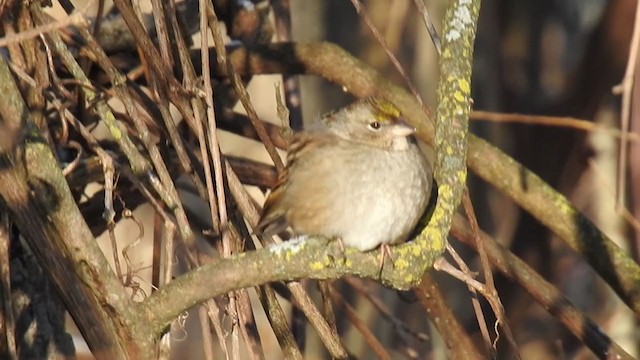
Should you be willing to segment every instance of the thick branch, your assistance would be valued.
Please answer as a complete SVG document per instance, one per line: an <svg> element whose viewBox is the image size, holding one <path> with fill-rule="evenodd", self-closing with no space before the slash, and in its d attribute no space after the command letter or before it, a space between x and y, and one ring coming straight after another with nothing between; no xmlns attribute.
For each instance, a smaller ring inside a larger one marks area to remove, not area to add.
<svg viewBox="0 0 640 360"><path fill-rule="evenodd" d="M438 185L438 196L435 209L429 226L422 230L417 241L435 248L441 246L440 251L444 253L444 245L457 207L460 203L466 183L467 169L466 163L468 122L471 97L471 72L476 26L480 8L480 0L459 0L451 3L446 12L444 22L444 36L440 61L440 76L438 86L438 102L435 132L435 150L436 156L434 174L434 178ZM423 119L422 123L428 123L429 119Z"/></svg>
<svg viewBox="0 0 640 360"><path fill-rule="evenodd" d="M379 271L379 259L377 251L364 253L348 248L344 254L337 243L324 238L309 238L303 241L298 238L281 244L258 250L244 253L206 265L177 278L151 295L145 302L140 304L140 313L145 315L157 335L178 315L185 310L200 302L238 289L276 281L286 281L304 278L321 279L330 279L348 275L352 275L379 280L386 285L401 289L407 289L414 286L424 272L422 266L402 266L416 256L422 249L414 242L392 248L392 253L394 261L393 266L385 266L381 275ZM421 256L427 259L422 264L425 268L431 266L440 253L424 250Z"/></svg>

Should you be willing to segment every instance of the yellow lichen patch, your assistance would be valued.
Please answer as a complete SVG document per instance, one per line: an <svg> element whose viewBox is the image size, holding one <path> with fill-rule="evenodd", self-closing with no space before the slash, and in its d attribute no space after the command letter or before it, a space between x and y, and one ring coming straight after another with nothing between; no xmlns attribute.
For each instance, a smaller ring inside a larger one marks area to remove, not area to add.
<svg viewBox="0 0 640 360"><path fill-rule="evenodd" d="M437 237L432 238L432 240L429 244L431 245L429 249L433 252L444 252L446 245L446 241L444 237L440 236L435 236Z"/></svg>
<svg viewBox="0 0 640 360"><path fill-rule="evenodd" d="M317 262L313 262L309 264L310 268L315 271L322 270L325 266L322 262L318 261Z"/></svg>
<svg viewBox="0 0 640 360"><path fill-rule="evenodd" d="M405 275L404 281L407 283L412 283L414 282L414 278L412 274L409 273Z"/></svg>
<svg viewBox="0 0 640 360"><path fill-rule="evenodd" d="M446 184L440 184L438 191L439 196L450 196L452 192L452 189L450 185Z"/></svg>
<svg viewBox="0 0 640 360"><path fill-rule="evenodd" d="M555 196L554 203L555 207L563 213L566 214L574 214L575 210L574 209L570 203L566 201L566 199L560 196Z"/></svg>
<svg viewBox="0 0 640 360"><path fill-rule="evenodd" d="M457 77L455 75L451 74L450 73L447 77L446 81L448 86L452 86L457 80Z"/></svg>
<svg viewBox="0 0 640 360"><path fill-rule="evenodd" d="M121 138L122 134L120 129L114 124L114 125L109 126L109 130L111 134L112 137L117 140L117 139Z"/></svg>
<svg viewBox="0 0 640 360"><path fill-rule="evenodd" d="M419 246L415 246L410 249L411 251L411 255L416 257L420 255L425 249L422 246L418 245Z"/></svg>
<svg viewBox="0 0 640 360"><path fill-rule="evenodd" d="M465 95L459 91L456 91L453 95L456 100L456 101L460 102L464 102L465 100Z"/></svg>
<svg viewBox="0 0 640 360"><path fill-rule="evenodd" d="M458 82L458 86L461 91L466 94L469 94L470 92L470 85L468 81L464 79L459 79Z"/></svg>
<svg viewBox="0 0 640 360"><path fill-rule="evenodd" d="M359 252L360 251L356 249L351 247L345 247L344 252L345 255L354 254Z"/></svg>
<svg viewBox="0 0 640 360"><path fill-rule="evenodd" d="M394 269L399 270L403 270L408 268L409 264L409 262L404 258L399 258L395 261L394 262ZM415 247L417 246L412 246Z"/></svg>
<svg viewBox="0 0 640 360"><path fill-rule="evenodd" d="M444 239L440 232L440 230L432 227L428 227L421 234L421 238L423 241L424 247L424 251L433 253L443 251L445 246L444 243Z"/></svg>

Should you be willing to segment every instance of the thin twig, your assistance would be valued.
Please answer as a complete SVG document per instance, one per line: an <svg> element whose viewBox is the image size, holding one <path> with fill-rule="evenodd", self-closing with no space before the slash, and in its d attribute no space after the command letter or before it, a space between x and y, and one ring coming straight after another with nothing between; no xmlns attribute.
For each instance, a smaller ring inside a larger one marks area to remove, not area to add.
<svg viewBox="0 0 640 360"><path fill-rule="evenodd" d="M345 312L345 314L354 326L360 333L379 359L385 359L392 360L391 356L362 319L360 319L356 312L337 291L333 288L331 288L330 294L338 306L342 307Z"/></svg>
<svg viewBox="0 0 640 360"><path fill-rule="evenodd" d="M83 153L83 148L78 142L74 141L68 141L67 146L76 150L76 155L73 160L64 167L62 172L65 177L76 169L80 163L82 159ZM67 124L63 120L62 123Z"/></svg>
<svg viewBox="0 0 640 360"><path fill-rule="evenodd" d="M452 256L456 261L456 263L465 270L461 270L456 268L443 257L439 258L434 265L434 269L444 272L459 280L463 282L474 290L486 296L487 295L487 291L485 286L474 278L473 279L473 275L456 252L451 250L453 248L449 247L447 249Z"/></svg>
<svg viewBox="0 0 640 360"><path fill-rule="evenodd" d="M39 26L33 29L17 33L13 35L7 36L0 38L0 48L5 47L13 43L18 43L58 29L73 25L78 25L84 27L89 25L89 23L85 17L85 13L93 3L89 2L83 9L65 18L58 21Z"/></svg>
<svg viewBox="0 0 640 360"><path fill-rule="evenodd" d="M328 323L322 315L302 286L299 282L291 282L286 284L294 299L309 321L309 322L316 331L320 338L327 348L332 357L341 359L347 357L347 353L340 341L338 333Z"/></svg>
<svg viewBox="0 0 640 360"><path fill-rule="evenodd" d="M266 314L273 329L279 344L284 354L286 359L293 359L295 360L302 359L302 355L289 328L287 320L276 297L275 292L270 285L259 286L256 290L263 305Z"/></svg>
<svg viewBox="0 0 640 360"><path fill-rule="evenodd" d="M622 90L622 96L620 126L622 133L619 150L618 167L618 175L616 203L617 208L624 206L626 193L626 176L628 152L627 135L629 130L629 126L632 103L632 95L634 84L635 73L638 60L638 54L640 47L640 3L637 2L634 26L627 65L622 83L613 91L616 92Z"/></svg>
<svg viewBox="0 0 640 360"><path fill-rule="evenodd" d="M0 348L5 348L10 360L18 359L15 335L15 319L11 296L12 292L11 287L10 260L11 232L10 228L11 224L9 218L9 213L3 208L0 214L0 289L2 306L0 308L2 312L0 327L0 333L4 333L5 346L0 346Z"/></svg>
<svg viewBox="0 0 640 360"><path fill-rule="evenodd" d="M338 334L336 316L335 318L335 313L331 299L330 292L330 286L329 281L319 281L317 285L321 297L322 303L323 316L326 321L329 325L332 331L336 334Z"/></svg>
<svg viewBox="0 0 640 360"><path fill-rule="evenodd" d="M470 113L470 120L480 120L496 122L508 122L546 126L563 127L589 132L601 132L614 137L621 137L626 133L617 129L600 124L595 123L591 121L567 117L542 116L510 113L501 113L475 110ZM632 132L626 132L627 139L633 141L640 141L640 134Z"/></svg>
<svg viewBox="0 0 640 360"><path fill-rule="evenodd" d="M299 130L303 128L302 108L299 78L295 75L283 74L283 82L286 106L291 113L289 125L293 130ZM277 41L281 42L292 41L291 30L291 11L290 0L272 0L271 5L275 19Z"/></svg>
<svg viewBox="0 0 640 360"><path fill-rule="evenodd" d="M399 331L405 332L420 341L423 342L430 340L428 334L414 330L404 321L395 316L392 312L382 300L374 295L364 287L362 280L351 277L347 277L342 279L351 286L369 301L392 326Z"/></svg>
<svg viewBox="0 0 640 360"><path fill-rule="evenodd" d="M431 321L440 335L448 350L448 354L449 358L458 360L479 360L485 358L483 354L478 350L464 328L456 318L440 289L438 285L429 273L425 273L419 286L413 289L413 292L416 296L420 304L424 309L427 316Z"/></svg>
<svg viewBox="0 0 640 360"><path fill-rule="evenodd" d="M156 276L152 276L153 281L152 292L170 281L173 273L174 246L175 226L170 220L166 219L159 213L155 211L154 216L154 230L153 271ZM168 333L163 334L158 342L158 360L169 360L171 351L171 331L166 332ZM177 320L174 320L170 328L173 328Z"/></svg>
<svg viewBox="0 0 640 360"><path fill-rule="evenodd" d="M480 257L483 273L485 286L492 299L488 301L495 303L494 312L498 310L495 314L498 321L504 327L507 338L515 353L519 352L518 350L510 328L508 324L502 303L496 290L491 267L484 247L480 237L480 230L470 196L468 186L465 190L463 197L463 205L474 235L474 240L477 244L478 253ZM486 323L480 326L484 336L489 336L486 332ZM495 335L499 338L499 333Z"/></svg>
<svg viewBox="0 0 640 360"><path fill-rule="evenodd" d="M275 165L278 172L284 171L284 165L277 151L260 120L249 98L247 91L238 75L234 70L232 62L228 60L221 29L218 23L218 19L214 8L211 2L207 2L206 12L209 19L209 24L212 31L217 55L217 60L220 67L226 70L228 76L240 100L266 149Z"/></svg>
<svg viewBox="0 0 640 360"><path fill-rule="evenodd" d="M198 307L198 315L200 323L203 328L201 329L202 337L202 342L204 354L204 358L207 360L214 360L213 347L213 339L211 335L211 331L208 327L209 323L209 318L217 318L217 313L211 313L211 310L215 310L219 309L215 306L207 306L207 304L204 304ZM223 352L226 356L226 360L229 360L228 352ZM212 322L215 326L216 322ZM211 300L206 303L208 303L213 300Z"/></svg>
<svg viewBox="0 0 640 360"><path fill-rule="evenodd" d="M206 114L208 122L208 129L209 150L211 155L214 171L217 201L218 214L220 223L219 226L223 240L223 257L227 257L231 255L231 247L228 234L226 230L228 220L227 215L224 187L224 182L220 149L216 129L216 122L214 109L208 46L208 41L209 37L207 19L205 11L200 11L201 43L202 67L203 74L206 109ZM200 0L200 8L203 9L207 6L207 0ZM204 167L208 167L210 164L202 162ZM213 203L213 197L208 200ZM215 221L213 216L211 221ZM216 208L212 206L212 209Z"/></svg>
<svg viewBox="0 0 640 360"><path fill-rule="evenodd" d="M431 119L431 113L424 103L419 93L412 83L401 64L386 43L383 37L377 29L367 14L363 5L359 0L351 0L352 3L357 12L371 31L376 39L383 48L387 54L396 69L405 81L411 92L415 97L425 114Z"/></svg>
<svg viewBox="0 0 640 360"><path fill-rule="evenodd" d="M592 168L597 179L600 183L598 184L600 188L602 188L610 195L615 197L615 191L610 183L606 179L602 170L598 166L593 159L587 159L588 165ZM628 223L631 226L638 232L640 232L640 221L638 221L625 205L621 208L616 210Z"/></svg>
<svg viewBox="0 0 640 360"><path fill-rule="evenodd" d="M204 83L205 99L208 124L208 132L209 148L213 164L216 189L218 216L220 222L219 227L222 238L222 257L228 257L232 255L232 250L228 228L227 206L226 204L224 182L220 150L216 129L216 124L214 107L208 46L209 32L208 34L209 27L214 34L215 32L214 28L219 24L208 23L208 19L204 10L210 2L206 0L200 0L200 21L202 68ZM235 359L239 359L239 329L237 301L235 291L228 294L229 302L227 306L227 312L231 320L231 340L233 352L231 356ZM207 163L202 164L206 167L210 165ZM210 202L214 200L210 198Z"/></svg>
<svg viewBox="0 0 640 360"><path fill-rule="evenodd" d="M595 323L578 310L559 290L545 280L525 263L483 232L479 232L490 260L501 272L521 285L528 292L548 311L556 318L573 334L594 352L599 358L616 359L633 359L621 347L605 334L603 330ZM472 239L474 235L467 221L460 215L455 215L451 234L471 247L476 247L476 242Z"/></svg>
<svg viewBox="0 0 640 360"><path fill-rule="evenodd" d="M439 56L441 53L441 41L434 24L430 17L427 9L422 0L413 0L419 12L421 13L423 22L429 34Z"/></svg>
<svg viewBox="0 0 640 360"><path fill-rule="evenodd" d="M136 271L131 260L129 252L140 244L144 236L144 226L141 221L137 219L131 210L125 207L123 211L123 218L130 219L135 222L138 227L138 234L136 238L122 249L122 253L127 269L124 282L124 286L132 289L131 297L134 302L137 294L141 291L139 283L134 282L133 278L136 274ZM143 299L147 296L142 292Z"/></svg>
<svg viewBox="0 0 640 360"><path fill-rule="evenodd" d="M237 292L238 304L238 312L241 332L246 345L246 351L250 360L258 360L265 359L265 356L261 347L259 334L255 325L255 321L252 310L252 306L247 289L244 289Z"/></svg>

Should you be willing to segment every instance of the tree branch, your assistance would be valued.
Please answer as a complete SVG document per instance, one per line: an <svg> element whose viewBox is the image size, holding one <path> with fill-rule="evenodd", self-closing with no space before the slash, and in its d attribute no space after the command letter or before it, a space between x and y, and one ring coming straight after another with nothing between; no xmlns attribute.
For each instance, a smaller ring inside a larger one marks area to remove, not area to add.
<svg viewBox="0 0 640 360"><path fill-rule="evenodd" d="M408 261L422 250L414 241L392 248L392 255L395 260L393 266L385 266L381 275L379 271L379 260L377 251L363 253L348 247L343 255L338 243L319 237L311 237L305 239L297 238L281 244L258 250L244 253L203 266L176 279L152 294L146 301L138 305L140 312L152 326L154 333L159 334L181 312L204 300L241 288L277 281L289 281L303 278L322 279L330 279L348 275L352 275L379 280L386 285L399 289L408 289L414 286L424 273L424 269L431 266L440 253L424 250L421 255L425 260L418 266L403 267L399 265Z"/></svg>

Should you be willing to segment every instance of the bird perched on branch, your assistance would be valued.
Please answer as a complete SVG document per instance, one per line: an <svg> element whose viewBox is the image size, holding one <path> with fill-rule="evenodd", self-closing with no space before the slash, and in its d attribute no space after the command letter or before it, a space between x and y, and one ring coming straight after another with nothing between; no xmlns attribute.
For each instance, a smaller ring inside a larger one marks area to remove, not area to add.
<svg viewBox="0 0 640 360"><path fill-rule="evenodd" d="M324 116L308 129L293 135L288 151L287 165L265 203L262 216L254 232L269 235L278 234L290 226L295 234L318 235L339 239L342 247L347 246L366 252L381 245L381 267L389 244L396 244L406 240L424 212L428 202L432 183L432 168L420 149L414 136L415 129L403 121L399 109L389 101L378 98L366 98Z"/></svg>

